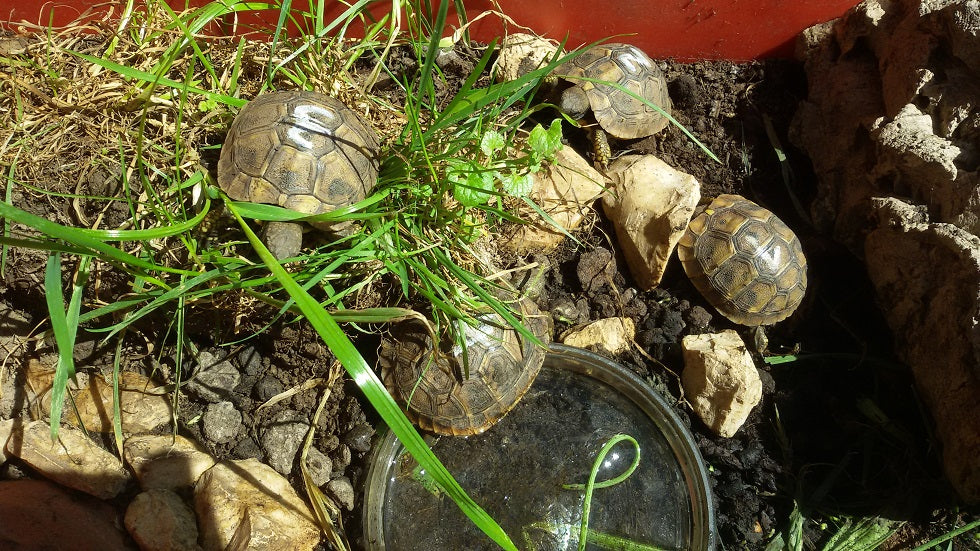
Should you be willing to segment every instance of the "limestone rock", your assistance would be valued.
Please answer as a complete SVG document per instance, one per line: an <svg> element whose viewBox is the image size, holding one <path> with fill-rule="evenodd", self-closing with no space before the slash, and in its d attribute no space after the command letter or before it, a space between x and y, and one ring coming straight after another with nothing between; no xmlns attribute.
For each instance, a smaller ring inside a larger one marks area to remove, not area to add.
<svg viewBox="0 0 980 551"><path fill-rule="evenodd" d="M615 227L617 237L634 278L643 290L649 290L660 283L669 258L691 219L700 198L700 185L694 177L671 167L653 155L631 155L619 158L610 165L608 172L615 183L612 188L603 198L604 211Z"/></svg>
<svg viewBox="0 0 980 551"><path fill-rule="evenodd" d="M709 428L722 437L732 437L746 420L754 406L758 404L762 396L762 383L757 369L741 337L734 330L727 330L720 333L685 336L682 341L684 368L681 377L685 395L695 412Z"/></svg>
<svg viewBox="0 0 980 551"><path fill-rule="evenodd" d="M327 490L340 506L349 511L353 510L355 498L355 494L353 486L350 480L346 477L340 477L330 481L327 485Z"/></svg>
<svg viewBox="0 0 980 551"><path fill-rule="evenodd" d="M164 489L154 489L139 494L133 499L126 510L124 522L127 530L140 547L141 551L197 551L201 549L197 543L198 531L194 513L174 491Z"/></svg>
<svg viewBox="0 0 980 551"><path fill-rule="evenodd" d="M563 344L604 352L614 356L629 350L635 336L635 326L632 319L623 317L599 319L582 327L572 329L562 340Z"/></svg>
<svg viewBox="0 0 980 551"><path fill-rule="evenodd" d="M19 419L5 419L0 421L0 466L7 461L7 454L5 450L8 441L15 430L20 431L22 430L22 421Z"/></svg>
<svg viewBox="0 0 980 551"><path fill-rule="evenodd" d="M255 459L237 461L226 461L216 464L199 479L194 492L195 508L198 515L202 546L206 551L227 549L233 538L240 549L253 548L274 551L311 550L317 545L320 539L320 531L307 505L293 489L287 480L268 466Z"/></svg>
<svg viewBox="0 0 980 551"><path fill-rule="evenodd" d="M886 319L895 337L899 354L911 366L920 394L932 413L943 448L944 467L948 478L965 501L980 503L980 387L980 238L949 224L929 223L926 211L893 198L874 201L880 226L868 235L866 246L866 257L869 273Z"/></svg>
<svg viewBox="0 0 980 551"><path fill-rule="evenodd" d="M59 440L52 442L48 423L44 421L34 421L23 426L23 431L14 431L7 443L7 452L18 457L46 477L68 487L76 489L102 499L110 499L121 493L130 480L130 474L116 457L90 440L81 430L68 426L59 427Z"/></svg>
<svg viewBox="0 0 980 551"><path fill-rule="evenodd" d="M564 147L557 152L555 162L542 168L539 172L532 174L533 186L530 197L557 225L570 232L578 228L590 213L592 203L605 191L608 180L570 147ZM518 226L512 231L501 237L501 250L523 256L536 253L546 254L554 250L565 237L563 233L539 217L535 212L531 211L524 216L533 223Z"/></svg>
<svg viewBox="0 0 980 551"><path fill-rule="evenodd" d="M126 542L125 535L118 527L116 521L117 513L113 508L100 501L81 494L72 493L46 480L25 480L0 481L0 545L4 549L28 550L69 549L80 551L113 551L134 550Z"/></svg>
<svg viewBox="0 0 980 551"><path fill-rule="evenodd" d="M557 45L551 41L527 33L512 33L504 37L500 45L497 60L494 65L496 78L500 81L513 81L536 69L547 65L558 50Z"/></svg>
<svg viewBox="0 0 980 551"><path fill-rule="evenodd" d="M194 485L201 474L211 468L215 462L214 458L192 441L180 435L173 438L169 435L143 435L126 438L124 445L124 456L127 463L133 470L143 489L177 489Z"/></svg>
<svg viewBox="0 0 980 551"><path fill-rule="evenodd" d="M172 418L171 402L167 391L140 374L129 372L121 372L119 381L120 395L121 427L125 434L137 434L151 431L170 422ZM92 376L84 388L75 393L74 399L78 413L77 417L72 408L66 408L65 420L76 425L80 423L85 429L106 433L113 432L113 383L97 376Z"/></svg>

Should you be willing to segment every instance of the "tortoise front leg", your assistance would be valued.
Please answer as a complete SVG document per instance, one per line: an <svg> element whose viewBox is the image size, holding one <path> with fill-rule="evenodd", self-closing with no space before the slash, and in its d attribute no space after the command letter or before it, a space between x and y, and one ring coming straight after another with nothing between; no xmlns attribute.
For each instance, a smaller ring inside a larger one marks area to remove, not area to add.
<svg viewBox="0 0 980 551"><path fill-rule="evenodd" d="M593 144L594 162L597 169L602 170L606 169L611 158L611 149L606 132L599 127L595 127L591 132L591 136Z"/></svg>

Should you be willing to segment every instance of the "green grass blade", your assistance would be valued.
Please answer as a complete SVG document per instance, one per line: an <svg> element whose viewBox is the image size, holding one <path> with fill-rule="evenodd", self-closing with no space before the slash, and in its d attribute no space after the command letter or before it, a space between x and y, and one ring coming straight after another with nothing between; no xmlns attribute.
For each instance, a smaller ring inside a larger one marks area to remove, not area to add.
<svg viewBox="0 0 980 551"><path fill-rule="evenodd" d="M466 493L428 447L397 405L366 361L337 323L284 269L261 242L233 206L229 204L229 209L234 214L253 247L266 265L292 297L305 316L350 375L372 405L410 453L431 475L469 518L494 541L505 549L516 551L516 547L500 526L478 505Z"/></svg>
<svg viewBox="0 0 980 551"><path fill-rule="evenodd" d="M61 255L57 253L49 254L45 272L45 296L53 333L58 351L58 361L51 392L50 432L52 440L56 440L58 433L68 381L75 376L73 356L74 343L77 330L78 312L80 305L81 292L79 285L84 281L83 268L87 268L88 261L80 261L78 281L75 285L71 303L66 314L61 282Z"/></svg>
<svg viewBox="0 0 980 551"><path fill-rule="evenodd" d="M8 204L0 202L0 217L8 219L29 226L50 237L62 240L88 250L90 254L97 256L106 261L142 269L149 272L158 271L192 275L196 275L196 272L154 264L125 252L90 236L83 231L76 228L68 227L45 219Z"/></svg>

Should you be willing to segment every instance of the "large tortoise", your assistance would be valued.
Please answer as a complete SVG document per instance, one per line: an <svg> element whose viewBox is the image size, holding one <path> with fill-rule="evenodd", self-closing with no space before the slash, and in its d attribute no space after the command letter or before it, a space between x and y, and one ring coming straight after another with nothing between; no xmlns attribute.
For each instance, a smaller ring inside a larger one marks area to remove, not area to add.
<svg viewBox="0 0 980 551"><path fill-rule="evenodd" d="M771 325L784 319L795 311L803 299L807 284L807 263L799 240L792 230L770 211L738 195L723 194L716 198L692 220L678 243L678 255L687 274L695 286L716 309L733 322L750 326Z"/></svg>
<svg viewBox="0 0 980 551"><path fill-rule="evenodd" d="M525 394L537 376L543 364L552 329L550 316L541 313L530 300L522 299L520 305L522 323L538 338L542 345L523 337L495 314L482 316L476 326L461 324L466 345L465 356L461 347L452 345L449 338L441 338L442 351L434 356L432 341L424 323L418 320L401 321L393 329L391 338L383 340L379 357L383 382L397 402L405 409L407 416L421 428L438 434L462 436L480 434L504 417Z"/></svg>
<svg viewBox="0 0 980 551"><path fill-rule="evenodd" d="M599 126L593 134L597 164L605 167L611 155L604 132L621 139L637 139L655 134L667 126L669 120L660 112L619 88L625 88L670 114L671 104L663 74L645 52L630 44L610 43L592 47L559 67L555 72L573 84L562 92L558 107L573 119L583 119L591 112Z"/></svg>
<svg viewBox="0 0 980 551"><path fill-rule="evenodd" d="M377 181L379 141L375 130L357 114L336 98L310 91L281 91L262 94L245 105L233 122L221 151L217 172L219 185L233 200L272 204L310 215L322 214L364 199ZM267 222L263 232L266 244L278 259L296 256L302 245L302 225L290 222ZM322 229L339 229L328 223L315 224Z"/></svg>

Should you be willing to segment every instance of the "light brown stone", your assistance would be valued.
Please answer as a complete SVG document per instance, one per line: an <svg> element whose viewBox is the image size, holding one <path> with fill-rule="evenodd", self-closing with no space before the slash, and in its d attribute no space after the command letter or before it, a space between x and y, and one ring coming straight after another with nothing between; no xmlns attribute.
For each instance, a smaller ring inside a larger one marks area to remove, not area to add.
<svg viewBox="0 0 980 551"><path fill-rule="evenodd" d="M658 285L673 251L691 219L700 198L700 185L694 177L671 167L653 155L632 155L619 158L610 165L608 172L614 183L609 192L603 196L604 211L615 227L617 238L634 278L642 289L648 290Z"/></svg>
<svg viewBox="0 0 980 551"><path fill-rule="evenodd" d="M576 230L591 213L593 204L602 194L610 182L570 147L564 147L556 153L556 161L531 176L534 182L530 197L557 225L569 232ZM500 246L503 251L520 255L546 254L554 250L565 237L564 233L540 218L538 214L530 210L523 215L533 223L518 226L507 235L502 236Z"/></svg>
<svg viewBox="0 0 980 551"><path fill-rule="evenodd" d="M309 508L291 486L287 480L270 467L253 458L239 461L225 461L217 464L202 475L195 488L195 506L198 516L202 547L208 551L226 549L233 539L243 548L254 548L269 551L285 551L313 549L320 541L320 531Z"/></svg>
<svg viewBox="0 0 980 551"><path fill-rule="evenodd" d="M558 46L551 41L527 33L511 33L503 38L500 45L497 60L493 66L497 80L505 82L515 80L534 70L547 65L558 50Z"/></svg>
<svg viewBox="0 0 980 551"><path fill-rule="evenodd" d="M732 437L743 424L762 397L762 383L757 369L741 337L734 330L727 330L720 333L685 336L682 341L684 368L681 377L685 395L695 412L710 429L722 437Z"/></svg>
<svg viewBox="0 0 980 551"><path fill-rule="evenodd" d="M44 476L61 484L103 499L109 499L121 493L130 480L130 474L116 457L92 441L81 430L68 426L60 426L58 440L52 442L48 422L34 421L23 426L23 431L14 431L7 443L7 452L18 457Z"/></svg>
<svg viewBox="0 0 980 551"><path fill-rule="evenodd" d="M562 344L604 352L611 355L618 355L630 349L635 336L635 326L632 319L623 317L599 319L582 327L573 329L563 337Z"/></svg>
<svg viewBox="0 0 980 551"><path fill-rule="evenodd" d="M159 488L176 489L194 485L202 473L206 471L214 465L215 459L196 443L180 435L175 438L169 435L142 435L126 438L124 445L124 457L127 463L131 467L144 490Z"/></svg>
<svg viewBox="0 0 980 551"><path fill-rule="evenodd" d="M165 489L154 489L139 494L131 501L126 511L124 521L127 530L140 547L141 551L196 551L202 548L197 544L198 532L195 516L190 507L184 503L175 492Z"/></svg>
<svg viewBox="0 0 980 551"><path fill-rule="evenodd" d="M137 434L151 431L171 421L172 417L170 394L142 375L130 372L121 372L119 380L121 424L123 434ZM66 421L76 424L80 423L88 430L108 433L113 431L113 387L111 382L97 376L93 376L86 387L75 394L75 404L78 411L77 418L71 408L66 409Z"/></svg>

